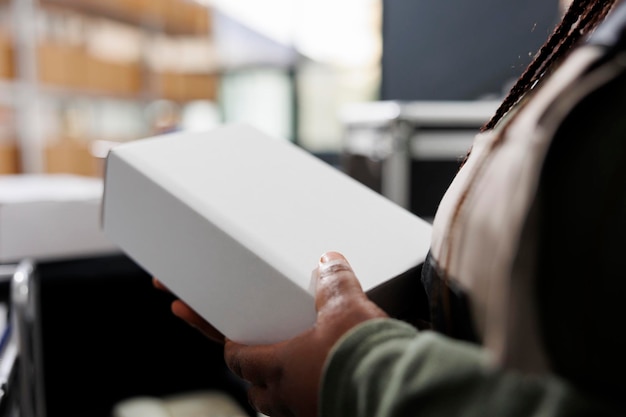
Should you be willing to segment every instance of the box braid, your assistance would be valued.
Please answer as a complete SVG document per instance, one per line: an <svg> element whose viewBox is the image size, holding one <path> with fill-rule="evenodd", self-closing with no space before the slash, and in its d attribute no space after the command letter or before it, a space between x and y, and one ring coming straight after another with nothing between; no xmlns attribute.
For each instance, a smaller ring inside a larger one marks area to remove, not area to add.
<svg viewBox="0 0 626 417"><path fill-rule="evenodd" d="M566 12L561 21L548 39L540 49L533 60L511 89L493 116L480 130L484 131L492 129L506 114L512 108L546 76L553 71L572 48L584 37L591 33L606 16L615 4L622 0L574 0ZM440 274L445 282L450 281L447 273L449 269L449 264L453 256L451 243L455 240L452 236L459 230L455 227L472 187L471 186L462 192L448 224L448 244L441 253L440 266ZM506 132L506 125L498 133L487 151L481 157L486 158L494 148L500 144ZM443 299L444 320L449 321L449 312L447 307L449 294L445 290L442 295ZM477 169L468 183L472 184L476 178L481 173L481 169ZM471 152L471 148L460 164L461 168L465 164Z"/></svg>
<svg viewBox="0 0 626 417"><path fill-rule="evenodd" d="M520 101L525 94L529 91L541 80L543 76L551 72L579 40L592 32L608 13L617 0L574 0L568 9L557 27L535 56L533 60L511 89L492 118L480 129L483 131L492 129L505 114Z"/></svg>

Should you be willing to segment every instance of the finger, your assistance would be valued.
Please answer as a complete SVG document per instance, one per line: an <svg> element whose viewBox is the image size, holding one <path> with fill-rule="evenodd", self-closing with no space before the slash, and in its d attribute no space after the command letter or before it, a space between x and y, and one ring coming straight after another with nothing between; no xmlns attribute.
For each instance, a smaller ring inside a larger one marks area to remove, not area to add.
<svg viewBox="0 0 626 417"><path fill-rule="evenodd" d="M270 389L254 385L248 389L248 401L252 408L263 415L275 417L293 417L296 415L281 401L276 399L272 394Z"/></svg>
<svg viewBox="0 0 626 417"><path fill-rule="evenodd" d="M223 334L216 329L186 304L179 300L172 301L171 309L174 315L180 318L201 332L206 337L220 344L224 344L225 338Z"/></svg>
<svg viewBox="0 0 626 417"><path fill-rule="evenodd" d="M239 344L230 340L226 340L225 347L225 362L229 369L236 375L245 380L250 382L254 385L263 387L267 386L268 382L277 379L279 373L278 368L274 365L275 363L277 345L266 345L252 346Z"/></svg>
<svg viewBox="0 0 626 417"><path fill-rule="evenodd" d="M158 289L163 291L170 292L168 288L161 282L156 278L153 277L152 280L153 286Z"/></svg>
<svg viewBox="0 0 626 417"><path fill-rule="evenodd" d="M315 298L317 311L322 310L328 304L347 298L366 298L361 286L352 269L349 263L343 255L337 252L327 252L321 257L317 272L316 294Z"/></svg>
<svg viewBox="0 0 626 417"><path fill-rule="evenodd" d="M248 390L247 395L250 406L256 411L263 414L268 416L272 415L272 402L269 396L267 388L256 385L252 385Z"/></svg>

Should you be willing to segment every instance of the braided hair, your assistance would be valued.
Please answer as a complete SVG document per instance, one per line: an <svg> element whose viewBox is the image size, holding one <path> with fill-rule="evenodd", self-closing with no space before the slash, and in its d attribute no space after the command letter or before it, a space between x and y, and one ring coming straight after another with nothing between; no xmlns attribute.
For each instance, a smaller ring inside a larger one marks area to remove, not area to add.
<svg viewBox="0 0 626 417"><path fill-rule="evenodd" d="M524 96L532 90L535 85L557 68L560 63L580 40L589 34L603 21L614 5L622 0L573 0L561 21L548 39L540 49L525 71L516 82L490 120L482 126L481 131L486 131L494 128L507 112L521 101ZM470 190L466 189L461 194L448 225L448 245L441 254L440 264L443 268L439 271L443 282L449 283L449 263L453 256L452 242L461 211L467 200ZM444 322L452 325L449 296L448 291L438 288L442 299L443 307ZM500 145L506 131L506 125L499 132L490 145L491 149ZM470 148L459 166L462 167L468 159L472 149ZM481 170L479 169L473 173L473 177L468 183L472 183ZM488 150L483 157L489 154Z"/></svg>
<svg viewBox="0 0 626 417"><path fill-rule="evenodd" d="M481 129L483 131L492 129L505 114L520 101L525 94L529 91L546 75L550 73L582 38L591 33L606 16L612 7L619 0L574 0L564 15L560 23L540 49L525 71L515 83L493 116Z"/></svg>

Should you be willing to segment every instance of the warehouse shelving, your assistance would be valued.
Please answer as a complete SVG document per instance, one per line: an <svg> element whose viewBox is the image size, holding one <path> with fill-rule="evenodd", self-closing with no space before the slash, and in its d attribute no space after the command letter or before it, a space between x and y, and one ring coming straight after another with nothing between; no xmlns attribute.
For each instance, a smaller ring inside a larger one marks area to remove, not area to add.
<svg viewBox="0 0 626 417"><path fill-rule="evenodd" d="M51 170L49 158L57 154L57 165L78 155L88 158L88 141L94 138L54 138L57 143L53 145L42 129L41 110L43 101L97 100L106 99L130 101L143 105L158 99L166 99L182 103L198 99L215 100L219 74L210 68L199 71L179 71L175 68L155 68L146 53L156 37L166 37L174 40L197 39L211 45L211 11L208 7L189 0L0 0L0 11L5 14L0 29L0 115L4 126L0 134L0 173L39 173ZM86 47L86 39L75 34L71 42L48 33L41 33L47 19L66 19L83 28L104 23L137 32L140 43L139 53L134 60L113 60L95 54ZM90 161L93 168L80 168L77 173L98 175L97 162ZM69 163L69 171L74 169ZM13 160L19 154L18 161Z"/></svg>

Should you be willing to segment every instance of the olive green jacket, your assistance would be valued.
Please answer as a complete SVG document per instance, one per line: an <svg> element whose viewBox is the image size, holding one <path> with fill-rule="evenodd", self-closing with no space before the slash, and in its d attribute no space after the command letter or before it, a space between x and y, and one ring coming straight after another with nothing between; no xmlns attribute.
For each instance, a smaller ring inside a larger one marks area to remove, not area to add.
<svg viewBox="0 0 626 417"><path fill-rule="evenodd" d="M584 395L556 377L539 377L500 369L492 364L486 351L470 343L452 340L431 331L418 332L414 327L393 319L380 319L367 322L350 331L336 346L326 366L321 398L320 417L407 417L411 416L430 417L454 416L475 417L503 416L512 417L618 416L623 414L607 409L602 403Z"/></svg>

